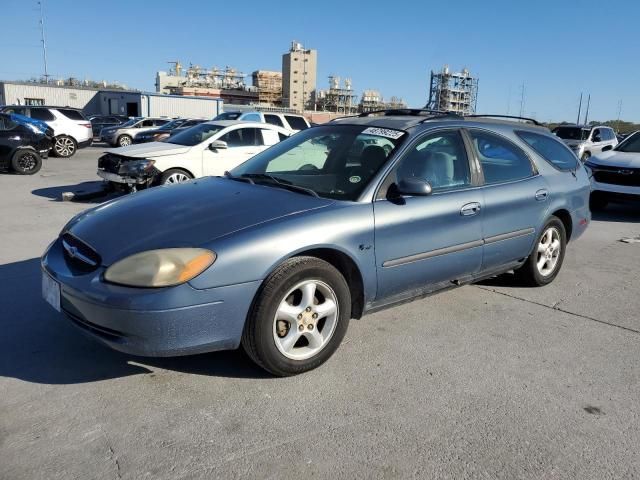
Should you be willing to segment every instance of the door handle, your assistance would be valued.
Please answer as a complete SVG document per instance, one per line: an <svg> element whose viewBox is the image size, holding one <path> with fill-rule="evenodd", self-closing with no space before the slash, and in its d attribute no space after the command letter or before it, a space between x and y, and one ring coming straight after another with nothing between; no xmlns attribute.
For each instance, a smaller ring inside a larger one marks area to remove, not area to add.
<svg viewBox="0 0 640 480"><path fill-rule="evenodd" d="M475 215L479 213L481 209L481 207L480 203L476 202L472 202L462 206L460 213L463 216L470 216Z"/></svg>
<svg viewBox="0 0 640 480"><path fill-rule="evenodd" d="M542 190L538 190L535 194L535 199L538 201L544 201L547 199L548 195L548 191L545 189L540 189Z"/></svg>

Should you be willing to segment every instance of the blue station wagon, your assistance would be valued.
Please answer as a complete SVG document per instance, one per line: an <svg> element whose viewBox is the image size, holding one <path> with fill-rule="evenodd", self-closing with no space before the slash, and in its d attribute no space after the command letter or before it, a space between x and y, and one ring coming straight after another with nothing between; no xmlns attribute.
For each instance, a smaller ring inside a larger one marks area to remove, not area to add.
<svg viewBox="0 0 640 480"><path fill-rule="evenodd" d="M514 270L516 281L545 286L555 278L561 268L567 243L578 238L590 223L588 175L578 158L545 128L529 121L435 113L419 110L380 111L341 119L302 131L250 159L222 177L202 178L179 185L156 188L113 200L78 215L67 224L42 257L44 298L82 330L116 350L143 356L174 356L242 347L254 361L274 375L293 375L318 367L334 353L345 334L350 320L395 304Z"/></svg>

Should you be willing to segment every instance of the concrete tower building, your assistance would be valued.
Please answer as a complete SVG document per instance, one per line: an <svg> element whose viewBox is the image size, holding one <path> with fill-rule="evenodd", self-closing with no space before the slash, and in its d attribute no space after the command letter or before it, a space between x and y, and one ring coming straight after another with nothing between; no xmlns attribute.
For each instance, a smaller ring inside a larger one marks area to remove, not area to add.
<svg viewBox="0 0 640 480"><path fill-rule="evenodd" d="M282 58L282 100L283 106L297 110L302 111L307 108L311 108L315 94L316 86L317 60L317 50L306 49L299 43L294 41L291 45L290 51L284 54Z"/></svg>

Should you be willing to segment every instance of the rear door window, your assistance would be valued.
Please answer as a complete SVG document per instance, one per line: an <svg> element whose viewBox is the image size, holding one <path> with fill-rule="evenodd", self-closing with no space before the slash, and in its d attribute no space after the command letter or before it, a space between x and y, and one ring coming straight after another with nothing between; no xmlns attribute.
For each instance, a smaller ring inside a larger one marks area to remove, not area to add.
<svg viewBox="0 0 640 480"><path fill-rule="evenodd" d="M482 131L471 129L469 133L484 174L485 184L494 184L518 180L530 177L534 175L534 170L531 162L523 150L511 142L499 136Z"/></svg>
<svg viewBox="0 0 640 480"><path fill-rule="evenodd" d="M298 116L286 115L285 114L285 118L289 124L292 129L297 130L303 130L307 128L308 128L308 126L304 118Z"/></svg>
<svg viewBox="0 0 640 480"><path fill-rule="evenodd" d="M80 111L73 109L58 109L59 112L66 117L72 120L79 121L81 121L86 120L85 116Z"/></svg>
<svg viewBox="0 0 640 480"><path fill-rule="evenodd" d="M556 167L561 170L572 170L576 168L578 160L574 153L569 150L563 143L550 136L527 131L518 131L515 133L535 151L547 161Z"/></svg>
<svg viewBox="0 0 640 480"><path fill-rule="evenodd" d="M33 108L29 109L31 110L30 116L31 118L43 121L51 121L55 120L55 118L53 114L47 109Z"/></svg>
<svg viewBox="0 0 640 480"><path fill-rule="evenodd" d="M241 129L236 129L224 135L220 140L225 141L229 148L239 147L256 146L264 145L260 129L252 128L239 128Z"/></svg>

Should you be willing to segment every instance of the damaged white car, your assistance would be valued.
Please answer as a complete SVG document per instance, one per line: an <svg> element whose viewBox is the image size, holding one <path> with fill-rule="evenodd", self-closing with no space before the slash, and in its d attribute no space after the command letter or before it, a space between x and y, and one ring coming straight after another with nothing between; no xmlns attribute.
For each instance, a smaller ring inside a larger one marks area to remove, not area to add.
<svg viewBox="0 0 640 480"><path fill-rule="evenodd" d="M98 161L98 175L115 186L133 191L155 185L181 183L191 179L206 176L220 176L267 148L290 136L291 132L283 128L268 124L253 122L225 121L213 121L200 124L171 137L166 142L154 142L128 146L109 150Z"/></svg>

